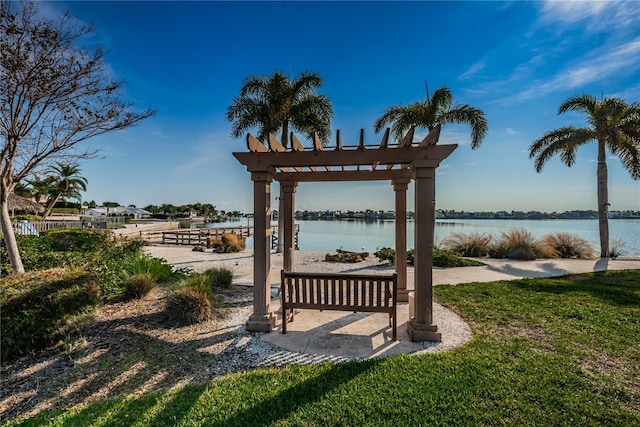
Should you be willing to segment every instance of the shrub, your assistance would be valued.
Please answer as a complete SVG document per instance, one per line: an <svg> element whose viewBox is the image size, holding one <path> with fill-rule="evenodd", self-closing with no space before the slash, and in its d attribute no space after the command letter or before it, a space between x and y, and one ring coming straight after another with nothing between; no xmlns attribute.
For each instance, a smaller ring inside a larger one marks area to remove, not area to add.
<svg viewBox="0 0 640 427"><path fill-rule="evenodd" d="M197 288L191 287L177 290L171 293L167 300L165 311L169 320L176 323L189 325L208 321L212 319L212 304L207 291Z"/></svg>
<svg viewBox="0 0 640 427"><path fill-rule="evenodd" d="M123 281L124 294L127 298L136 299L140 299L146 295L157 286L157 282L154 276L150 273L138 273L128 277Z"/></svg>
<svg viewBox="0 0 640 427"><path fill-rule="evenodd" d="M395 261L395 250L391 248L385 247L383 247L374 252L374 256L375 256L381 261L388 261L392 265Z"/></svg>
<svg viewBox="0 0 640 427"><path fill-rule="evenodd" d="M72 228L70 229L57 229L48 231L42 234L51 239L57 241L64 246L66 251L72 251L89 252L109 249L114 247L116 243L112 237L110 230L99 230L84 228Z"/></svg>
<svg viewBox="0 0 640 427"><path fill-rule="evenodd" d="M19 250L25 270L28 271L41 270L64 266L70 264L68 255L62 253L64 247L60 242L43 236L27 235L16 235ZM2 247L2 259L8 263L2 266L4 271L10 271L10 267L4 244Z"/></svg>
<svg viewBox="0 0 640 427"><path fill-rule="evenodd" d="M172 279L173 275L172 267L166 260L159 258L155 258L139 252L135 252L126 257L125 258L122 263L123 270L130 275L149 274L154 278L154 280L160 283L166 282Z"/></svg>
<svg viewBox="0 0 640 427"><path fill-rule="evenodd" d="M456 252L459 256L474 257L481 257L489 255L491 247L492 236L490 235L477 233L466 234L460 233L454 233L440 244L443 250Z"/></svg>
<svg viewBox="0 0 640 427"><path fill-rule="evenodd" d="M538 255L541 255L541 252L536 241L527 230L521 228L519 229L512 229L506 232L502 232L500 238L493 247L490 255L495 258L507 258L519 260L535 260Z"/></svg>
<svg viewBox="0 0 640 427"><path fill-rule="evenodd" d="M122 282L127 278L127 273L122 266L125 259L139 253L141 245L141 241L131 240L114 246L108 250L87 254L88 260L85 266L86 270L96 275L99 279L99 284L104 299L121 296L123 290Z"/></svg>
<svg viewBox="0 0 640 427"><path fill-rule="evenodd" d="M469 259L462 258L455 253L454 252L446 251L440 249L434 248L432 252L433 254L433 265L437 267L448 268L471 266L480 266L485 265L484 263Z"/></svg>
<svg viewBox="0 0 640 427"><path fill-rule="evenodd" d="M220 236L212 237L209 242L211 248L212 247L214 252L221 253L234 253L244 251L246 247L246 237L233 233L225 233Z"/></svg>
<svg viewBox="0 0 640 427"><path fill-rule="evenodd" d="M100 302L100 290L97 277L80 270L51 269L42 271L10 276L1 280L0 303L2 307L2 318L0 324L0 339L2 360L10 360L46 348L56 343L67 335L65 328L90 311Z"/></svg>
<svg viewBox="0 0 640 427"><path fill-rule="evenodd" d="M432 258L433 266L438 267L448 268L468 266L480 266L485 264L474 260L470 260L459 257L456 253L442 250L437 248L432 248ZM395 260L395 250L390 248L383 248L374 254L382 260L390 259ZM407 263L410 265L414 265L415 257L415 249L411 249L407 251ZM377 254L381 251L380 255ZM390 261L392 264L394 261Z"/></svg>
<svg viewBox="0 0 640 427"><path fill-rule="evenodd" d="M218 288L223 289L229 288L231 286L233 278L233 271L225 267L221 267L219 268L212 268L204 272L203 274L208 280L212 289Z"/></svg>
<svg viewBox="0 0 640 427"><path fill-rule="evenodd" d="M540 239L539 244L540 249L546 258L569 258L592 259L594 255L594 248L587 240L577 235L565 232L559 232L546 235Z"/></svg>
<svg viewBox="0 0 640 427"><path fill-rule="evenodd" d="M619 239L613 239L610 243L609 254L610 258L614 259L624 255L626 254L626 244L623 240Z"/></svg>

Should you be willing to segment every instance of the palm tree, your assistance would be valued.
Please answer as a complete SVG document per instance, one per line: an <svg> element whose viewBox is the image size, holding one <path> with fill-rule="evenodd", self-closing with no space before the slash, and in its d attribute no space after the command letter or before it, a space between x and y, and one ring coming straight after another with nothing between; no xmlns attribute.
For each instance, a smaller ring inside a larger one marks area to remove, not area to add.
<svg viewBox="0 0 640 427"><path fill-rule="evenodd" d="M49 195L53 187L54 182L55 178L52 176L48 176L43 179L36 175L33 179L26 181L36 202L39 203L43 196L46 197Z"/></svg>
<svg viewBox="0 0 640 427"><path fill-rule="evenodd" d="M49 168L49 172L53 182L43 217L46 218L50 213L57 201L61 198L73 198L81 200L81 196L80 191L86 191L88 180L78 174L82 171L78 164L57 163Z"/></svg>
<svg viewBox="0 0 640 427"><path fill-rule="evenodd" d="M239 96L235 97L227 112L227 119L233 123L232 135L239 138L245 131L255 126L259 128L258 138L265 141L270 133L281 131L281 143L287 148L290 129L295 129L305 134L311 140L315 131L323 143L328 142L330 137L330 123L333 113L331 102L326 96L314 92L322 85L322 80L317 73L304 72L292 80L282 72L276 71L271 76L257 75L252 75L244 79Z"/></svg>
<svg viewBox="0 0 640 427"><path fill-rule="evenodd" d="M475 149L479 147L487 132L488 128L484 112L466 104L454 106L452 93L448 87L444 86L435 90L430 97L427 87L427 97L425 101L417 101L406 106L394 106L387 108L382 116L376 120L374 127L375 132L379 132L389 124L393 123L391 128L394 139L400 140L409 128L413 126L425 128L431 131L439 124L458 123L470 125L472 142L471 148Z"/></svg>
<svg viewBox="0 0 640 427"><path fill-rule="evenodd" d="M575 163L577 148L592 141L598 141L597 190L601 258L609 257L608 198L608 176L606 160L607 150L618 157L621 163L635 180L640 179L640 104L636 102L629 104L618 98L604 98L599 101L593 96L584 94L567 99L559 108L558 115L572 110L583 113L587 116L588 127L580 128L568 126L548 132L541 138L533 142L530 147L530 158L535 158L535 170L540 173L544 165L552 156L558 154L562 162L571 167Z"/></svg>

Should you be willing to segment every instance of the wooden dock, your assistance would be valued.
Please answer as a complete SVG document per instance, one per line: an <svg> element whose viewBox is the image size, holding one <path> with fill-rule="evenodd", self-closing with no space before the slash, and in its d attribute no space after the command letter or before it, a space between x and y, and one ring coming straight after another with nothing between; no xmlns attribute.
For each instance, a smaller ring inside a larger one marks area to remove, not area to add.
<svg viewBox="0 0 640 427"><path fill-rule="evenodd" d="M223 227L203 228L183 229L167 231L162 231L162 244L201 246L203 245L208 247L210 238L220 236L223 234L232 233L246 237L254 236L254 226L236 226L234 227ZM278 226L272 226L271 234L272 236L272 248L277 244ZM298 240L299 226L296 224L295 233L295 241L296 249L298 246Z"/></svg>

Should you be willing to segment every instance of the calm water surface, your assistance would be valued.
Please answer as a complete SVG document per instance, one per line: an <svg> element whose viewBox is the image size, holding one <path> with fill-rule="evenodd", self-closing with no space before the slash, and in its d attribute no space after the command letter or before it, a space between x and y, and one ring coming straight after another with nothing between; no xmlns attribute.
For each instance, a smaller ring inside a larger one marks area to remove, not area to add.
<svg viewBox="0 0 640 427"><path fill-rule="evenodd" d="M395 221L356 221L352 220L332 221L314 220L316 221L298 221L299 229L299 246L301 250L310 250L333 251L341 247L346 250L374 252L378 247L395 247ZM438 219L435 224L436 244L454 233L484 233L499 237L501 232L516 228L524 228L537 238L553 232L567 232L578 235L593 243L594 247L599 248L598 222L596 219L574 220L490 220ZM609 221L611 239L618 239L625 242L625 256L640 257L640 219L614 219ZM414 248L414 224L411 220L407 225L407 248ZM210 224L211 228L227 225L247 225L247 219L238 222L218 224ZM252 246L252 239L247 239L248 246Z"/></svg>

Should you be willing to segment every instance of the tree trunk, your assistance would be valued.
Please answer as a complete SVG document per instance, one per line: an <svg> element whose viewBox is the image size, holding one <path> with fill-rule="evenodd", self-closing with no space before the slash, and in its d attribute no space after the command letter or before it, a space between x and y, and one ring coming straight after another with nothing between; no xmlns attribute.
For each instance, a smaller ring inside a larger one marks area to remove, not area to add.
<svg viewBox="0 0 640 427"><path fill-rule="evenodd" d="M604 144L599 144L599 150L597 172L597 190L598 208L599 232L601 251L600 258L609 258L609 237L608 214L609 205L608 198L608 174L604 149Z"/></svg>
<svg viewBox="0 0 640 427"><path fill-rule="evenodd" d="M289 132L289 126L288 121L284 121L283 123L282 130L281 144L283 145L285 149L288 148Z"/></svg>
<svg viewBox="0 0 640 427"><path fill-rule="evenodd" d="M278 211L279 215L278 220L277 245L276 249L276 253L284 253L284 241L283 237L284 223L284 217L283 213L284 207L284 195L281 184L280 187L279 199L278 207ZM283 123L282 131L281 144L286 148L288 147L289 131L288 120Z"/></svg>
<svg viewBox="0 0 640 427"><path fill-rule="evenodd" d="M57 194L51 196L47 202L47 204L44 211L42 215L43 216L43 220L47 218L50 214L53 208L59 199L61 194L57 192Z"/></svg>
<svg viewBox="0 0 640 427"><path fill-rule="evenodd" d="M0 197L0 226L4 240L12 270L13 273L24 273L25 271L18 248L14 230L11 221L8 208L8 191L3 188Z"/></svg>

